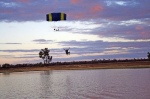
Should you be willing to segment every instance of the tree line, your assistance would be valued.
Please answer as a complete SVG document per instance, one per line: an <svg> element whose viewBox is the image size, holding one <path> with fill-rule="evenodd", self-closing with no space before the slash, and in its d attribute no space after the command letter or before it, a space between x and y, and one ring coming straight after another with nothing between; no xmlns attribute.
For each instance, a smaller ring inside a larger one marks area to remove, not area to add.
<svg viewBox="0 0 150 99"><path fill-rule="evenodd" d="M45 64L41 62L40 63L30 64L15 64L17 65L10 64L6 64L8 63L1 65L0 64L0 68L13 68L28 67L36 67L51 66L55 66L66 65L70 65L85 64L91 64L106 63L121 62L127 62L142 61L148 61L149 60L150 61L149 59L142 58L138 59L134 58L135 59L122 59L124 60L116 59L96 59L89 61L79 61L65 62L52 62L48 64Z"/></svg>

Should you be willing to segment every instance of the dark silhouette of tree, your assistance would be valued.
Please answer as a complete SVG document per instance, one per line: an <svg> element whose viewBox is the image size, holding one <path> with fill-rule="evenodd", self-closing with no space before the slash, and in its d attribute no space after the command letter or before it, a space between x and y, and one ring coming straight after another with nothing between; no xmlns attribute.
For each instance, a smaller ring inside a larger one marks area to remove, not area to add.
<svg viewBox="0 0 150 99"><path fill-rule="evenodd" d="M150 53L149 51L147 56L149 61L150 61Z"/></svg>
<svg viewBox="0 0 150 99"><path fill-rule="evenodd" d="M44 60L44 64L49 64L52 60L52 56L49 56L49 54L50 50L47 48L43 49L42 48L40 52L39 53L39 57L43 59Z"/></svg>

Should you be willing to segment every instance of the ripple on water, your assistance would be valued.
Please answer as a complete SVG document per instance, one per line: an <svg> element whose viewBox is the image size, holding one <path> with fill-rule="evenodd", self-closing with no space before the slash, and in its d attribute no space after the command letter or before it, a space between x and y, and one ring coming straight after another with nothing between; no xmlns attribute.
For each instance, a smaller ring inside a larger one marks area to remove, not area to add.
<svg viewBox="0 0 150 99"><path fill-rule="evenodd" d="M150 73L150 69L122 69L124 70L118 69L114 69L112 70L74 70L58 71L34 72L14 73L7 75L2 75L1 73L0 80L0 99L149 99L150 95L150 76L149 78Z"/></svg>

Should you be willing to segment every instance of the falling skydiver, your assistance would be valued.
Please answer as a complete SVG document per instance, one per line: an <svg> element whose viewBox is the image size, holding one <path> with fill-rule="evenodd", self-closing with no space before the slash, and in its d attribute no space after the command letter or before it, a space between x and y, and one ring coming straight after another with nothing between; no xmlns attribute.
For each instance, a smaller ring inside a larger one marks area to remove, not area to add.
<svg viewBox="0 0 150 99"><path fill-rule="evenodd" d="M64 49L66 53L66 55L70 55L69 49L70 49L69 47L68 49Z"/></svg>

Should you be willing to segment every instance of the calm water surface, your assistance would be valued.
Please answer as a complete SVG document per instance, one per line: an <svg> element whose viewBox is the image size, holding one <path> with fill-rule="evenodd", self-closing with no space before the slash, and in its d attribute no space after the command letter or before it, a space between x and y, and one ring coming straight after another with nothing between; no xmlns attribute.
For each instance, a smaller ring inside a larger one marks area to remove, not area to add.
<svg viewBox="0 0 150 99"><path fill-rule="evenodd" d="M103 69L101 70L60 70L44 71L32 72L14 73L0 74L0 99L150 99L150 69Z"/></svg>

